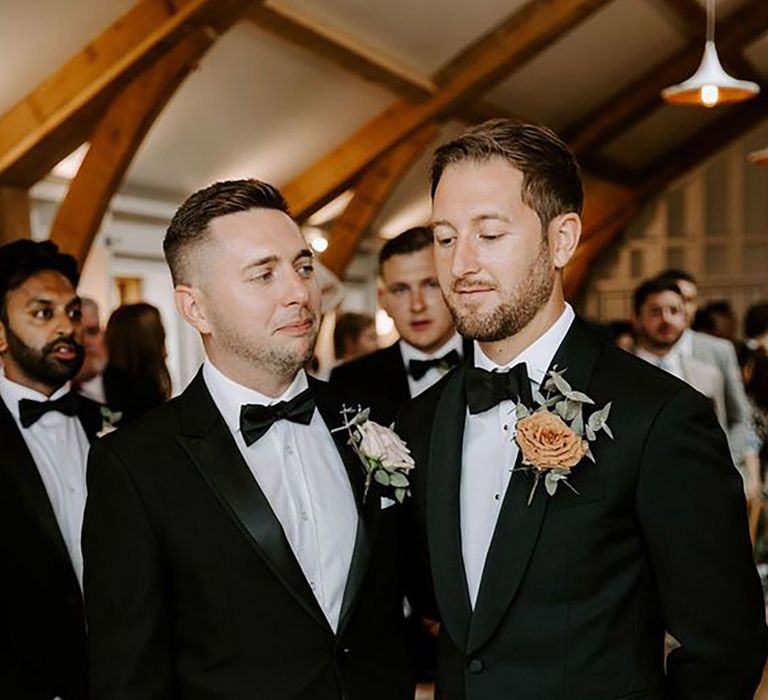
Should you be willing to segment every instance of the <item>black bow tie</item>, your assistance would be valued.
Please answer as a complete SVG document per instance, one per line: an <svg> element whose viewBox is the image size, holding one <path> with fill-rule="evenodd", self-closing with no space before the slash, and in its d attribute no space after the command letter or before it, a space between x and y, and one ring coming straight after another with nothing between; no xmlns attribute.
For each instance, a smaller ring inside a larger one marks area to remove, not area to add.
<svg viewBox="0 0 768 700"><path fill-rule="evenodd" d="M74 392L69 392L61 397L51 401L38 401L24 398L19 401L19 411L21 424L25 429L34 424L41 416L51 411L56 411L69 416L76 416L79 405L79 396Z"/></svg>
<svg viewBox="0 0 768 700"><path fill-rule="evenodd" d="M530 384L525 363L519 363L509 370L501 372L497 371L493 372L474 367L468 369L466 377L466 393L467 403L471 414L482 413L497 405L503 400L522 401L524 405L531 407L533 401Z"/></svg>
<svg viewBox="0 0 768 700"><path fill-rule="evenodd" d="M441 357L424 360L413 359L409 360L408 369L408 373L412 376L414 380L419 380L432 368L438 368L446 371L458 364L461 358L457 350L453 349Z"/></svg>
<svg viewBox="0 0 768 700"><path fill-rule="evenodd" d="M306 389L288 402L282 401L268 406L255 404L249 404L241 406L240 415L240 426L246 445L250 446L264 435L274 423L280 420L286 420L307 425L311 422L315 407L314 401L310 389Z"/></svg>

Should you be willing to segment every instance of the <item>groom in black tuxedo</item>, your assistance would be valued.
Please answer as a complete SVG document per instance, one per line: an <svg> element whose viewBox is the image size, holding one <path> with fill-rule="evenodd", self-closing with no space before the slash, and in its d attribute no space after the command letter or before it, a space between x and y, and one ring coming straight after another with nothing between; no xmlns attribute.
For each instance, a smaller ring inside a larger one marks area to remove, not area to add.
<svg viewBox="0 0 768 700"><path fill-rule="evenodd" d="M408 405L397 423L415 458L413 511L424 570L419 580L430 578L442 623L438 661L438 697L447 700L497 700L501 698L567 700L749 700L758 684L766 657L766 625L760 586L752 560L741 483L708 400L682 382L599 340L563 299L562 270L575 251L581 232L582 187L577 162L564 144L546 128L498 120L477 127L437 151L432 168L433 222L437 275L460 332L475 340L474 358ZM536 469L564 463L573 434L555 428L535 434L527 444L516 432L516 402L531 403L555 366L574 390L591 398L595 409L611 402L608 424L614 439L601 430L590 446L596 463L584 458L568 471L568 484L559 483L551 496L542 479L531 495ZM664 661L665 630L681 644ZM528 469L524 469L518 439L527 447Z"/></svg>
<svg viewBox="0 0 768 700"><path fill-rule="evenodd" d="M341 424L344 398L304 373L318 332L320 291L314 273L312 255L278 190L262 182L246 180L218 183L191 196L175 214L164 242L180 314L201 334L207 356L202 370L181 396L99 442L92 451L88 474L89 497L84 528L85 590L93 700L125 700L407 700L413 692L404 637L400 556L401 507L374 486L365 497L361 462L346 444L346 433L330 431Z"/></svg>

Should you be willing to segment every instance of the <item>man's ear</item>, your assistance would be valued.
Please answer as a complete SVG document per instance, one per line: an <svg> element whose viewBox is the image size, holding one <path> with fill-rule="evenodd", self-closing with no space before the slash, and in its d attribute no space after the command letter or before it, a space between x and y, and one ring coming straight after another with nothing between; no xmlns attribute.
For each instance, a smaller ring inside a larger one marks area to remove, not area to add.
<svg viewBox="0 0 768 700"><path fill-rule="evenodd" d="M6 352L8 348L7 336L5 323L0 319L0 355Z"/></svg>
<svg viewBox="0 0 768 700"><path fill-rule="evenodd" d="M578 214L572 212L555 217L550 223L548 229L553 262L556 269L563 269L574 255L580 239L582 230L582 223Z"/></svg>
<svg viewBox="0 0 768 700"><path fill-rule="evenodd" d="M174 290L174 299L177 310L185 321L203 335L211 334L211 327L208 319L204 301L204 296L200 288L183 285L177 285Z"/></svg>
<svg viewBox="0 0 768 700"><path fill-rule="evenodd" d="M389 315L388 300L388 296L386 290L381 282L377 285L377 297L379 306Z"/></svg>

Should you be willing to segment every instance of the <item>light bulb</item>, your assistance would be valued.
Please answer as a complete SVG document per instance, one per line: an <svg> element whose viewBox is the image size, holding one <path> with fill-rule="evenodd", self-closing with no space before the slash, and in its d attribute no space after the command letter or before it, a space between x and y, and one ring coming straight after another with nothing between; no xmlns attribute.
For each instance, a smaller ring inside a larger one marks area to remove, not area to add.
<svg viewBox="0 0 768 700"><path fill-rule="evenodd" d="M713 107L719 102L719 90L717 86L709 84L701 86L700 93L701 102L708 107Z"/></svg>
<svg viewBox="0 0 768 700"><path fill-rule="evenodd" d="M327 250L329 243L323 236L317 236L312 239L310 245L316 252L321 253Z"/></svg>

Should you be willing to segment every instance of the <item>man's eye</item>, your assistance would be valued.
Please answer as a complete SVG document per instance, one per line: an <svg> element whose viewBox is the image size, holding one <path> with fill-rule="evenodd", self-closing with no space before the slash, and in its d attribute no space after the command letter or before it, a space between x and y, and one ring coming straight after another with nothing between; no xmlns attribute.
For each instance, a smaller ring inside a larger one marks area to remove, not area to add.
<svg viewBox="0 0 768 700"><path fill-rule="evenodd" d="M47 320L53 317L53 311L49 308L43 308L37 310L33 313L33 317L40 320Z"/></svg>
<svg viewBox="0 0 768 700"><path fill-rule="evenodd" d="M71 309L68 314L70 319L73 320L80 321L82 317L82 313L81 309Z"/></svg>
<svg viewBox="0 0 768 700"><path fill-rule="evenodd" d="M314 273L314 265L311 263L307 263L300 266L297 271L300 276L304 278L311 278Z"/></svg>
<svg viewBox="0 0 768 700"><path fill-rule="evenodd" d="M455 237L453 236L449 236L443 235L445 236L436 236L435 239L436 242L439 247L446 248L453 244Z"/></svg>

